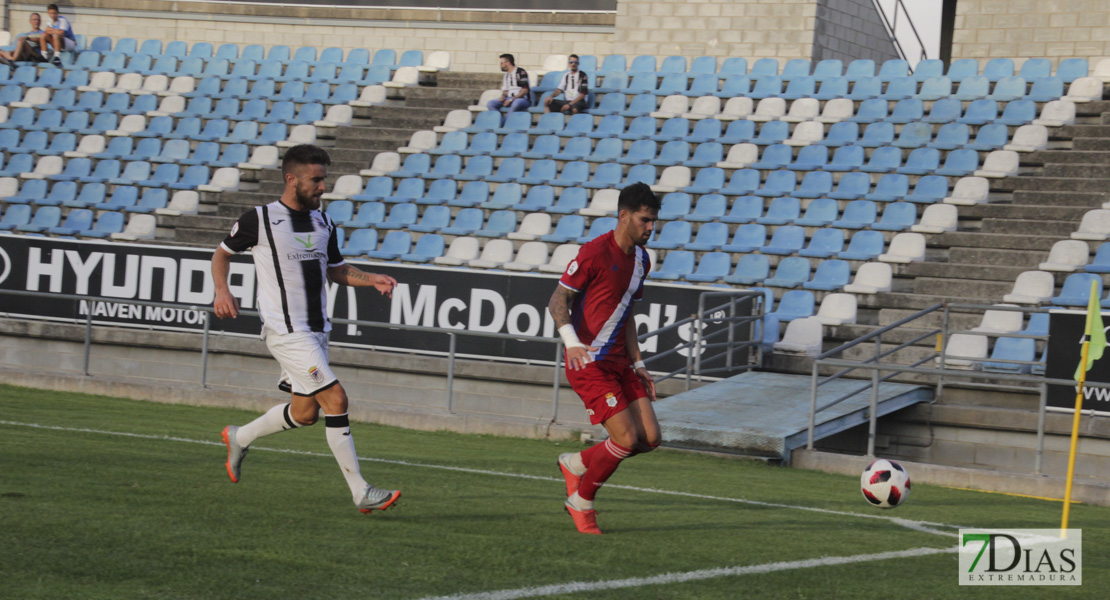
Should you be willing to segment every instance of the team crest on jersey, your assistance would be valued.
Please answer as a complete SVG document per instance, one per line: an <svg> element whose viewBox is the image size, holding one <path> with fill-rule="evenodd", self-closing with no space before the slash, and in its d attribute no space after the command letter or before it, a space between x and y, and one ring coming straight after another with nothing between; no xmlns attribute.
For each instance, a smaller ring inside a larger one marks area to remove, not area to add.
<svg viewBox="0 0 1110 600"><path fill-rule="evenodd" d="M617 400L612 392L606 394L605 399L607 405L611 408L617 406Z"/></svg>
<svg viewBox="0 0 1110 600"><path fill-rule="evenodd" d="M314 367L309 368L308 373L314 382L318 383L322 383L323 379L323 376L317 367L313 366Z"/></svg>
<svg viewBox="0 0 1110 600"><path fill-rule="evenodd" d="M576 260L574 260L568 265L567 270L567 275L574 275L578 269L578 264Z"/></svg>
<svg viewBox="0 0 1110 600"><path fill-rule="evenodd" d="M587 415L592 416L596 413L591 409L586 409L586 411Z"/></svg>
<svg viewBox="0 0 1110 600"><path fill-rule="evenodd" d="M230 236L233 237L236 235L239 229L239 223L235 222L232 227L230 231Z"/></svg>

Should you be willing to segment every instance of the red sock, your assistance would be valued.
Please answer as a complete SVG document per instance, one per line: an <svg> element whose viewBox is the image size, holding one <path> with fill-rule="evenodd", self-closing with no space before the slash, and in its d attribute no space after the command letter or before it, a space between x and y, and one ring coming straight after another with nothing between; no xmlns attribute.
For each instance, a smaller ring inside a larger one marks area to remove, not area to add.
<svg viewBox="0 0 1110 600"><path fill-rule="evenodd" d="M623 459L629 456L631 451L607 439L604 443L595 445L582 453L583 461L587 466L587 471L583 476L577 493L582 499L592 501L595 497L597 491L615 471Z"/></svg>

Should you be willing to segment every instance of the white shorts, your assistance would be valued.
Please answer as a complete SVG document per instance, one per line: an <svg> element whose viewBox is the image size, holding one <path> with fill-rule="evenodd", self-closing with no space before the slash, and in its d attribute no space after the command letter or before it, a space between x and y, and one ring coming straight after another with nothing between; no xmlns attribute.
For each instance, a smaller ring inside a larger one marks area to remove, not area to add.
<svg viewBox="0 0 1110 600"><path fill-rule="evenodd" d="M75 49L75 40L63 36L62 40L63 40L64 51L69 52L73 52Z"/></svg>
<svg viewBox="0 0 1110 600"><path fill-rule="evenodd" d="M301 396L312 396L334 385L338 382L328 363L328 332L295 332L287 334L279 334L267 328L263 328L263 337L271 354L277 359L292 386L292 393Z"/></svg>

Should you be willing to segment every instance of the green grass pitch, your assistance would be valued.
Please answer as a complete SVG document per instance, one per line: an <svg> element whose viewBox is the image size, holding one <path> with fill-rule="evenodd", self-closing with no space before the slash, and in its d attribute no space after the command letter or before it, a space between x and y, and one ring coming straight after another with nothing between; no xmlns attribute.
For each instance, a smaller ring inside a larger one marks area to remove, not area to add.
<svg viewBox="0 0 1110 600"><path fill-rule="evenodd" d="M1084 585L1080 588L962 588L957 585L957 556L951 552L840 564L797 565L795 561L956 547L955 527L1053 528L1059 525L1061 503L915 484L908 504L891 511L874 510L860 497L857 478L783 468L704 455L663 450L627 461L597 497L602 537L579 535L562 509L563 486L554 463L559 453L582 448L582 444L406 430L360 423L351 425L365 478L377 485L404 491L398 507L368 516L356 512L320 425L262 438L245 460L241 484L228 482L219 432L226 424L242 424L258 415L238 410L172 405L0 386L0 597L16 599L337 598L423 599L428 597L625 599L840 598L1103 598L1108 584L1110 511L1101 507L1074 505L1070 525L1084 530ZM786 564L731 573L706 570ZM933 523L924 527L906 527L891 519ZM613 590L596 584L627 580ZM700 573L698 580L679 581L687 573Z"/></svg>

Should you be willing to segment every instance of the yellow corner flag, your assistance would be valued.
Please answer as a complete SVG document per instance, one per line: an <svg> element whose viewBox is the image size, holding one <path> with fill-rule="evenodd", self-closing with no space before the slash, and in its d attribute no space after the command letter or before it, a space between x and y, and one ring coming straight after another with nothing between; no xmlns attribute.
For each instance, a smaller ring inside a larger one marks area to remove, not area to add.
<svg viewBox="0 0 1110 600"><path fill-rule="evenodd" d="M1089 342L1089 346L1085 364L1081 361L1076 370L1074 376L1075 380L1080 380L1081 374L1089 370L1095 361L1102 357L1106 346L1106 340L1099 302L1099 296L1097 282L1092 281L1090 296L1086 318L1085 341Z"/></svg>

